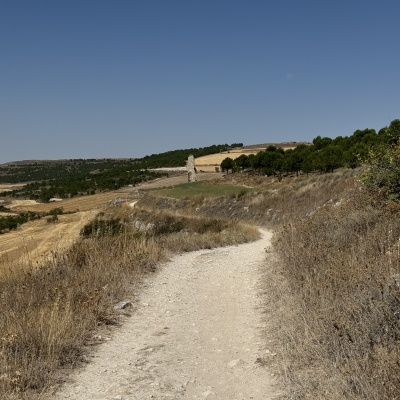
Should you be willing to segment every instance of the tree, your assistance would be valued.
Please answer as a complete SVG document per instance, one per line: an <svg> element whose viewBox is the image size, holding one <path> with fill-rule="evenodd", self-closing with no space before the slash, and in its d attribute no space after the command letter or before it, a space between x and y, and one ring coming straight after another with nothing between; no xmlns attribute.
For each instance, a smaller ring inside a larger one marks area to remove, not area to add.
<svg viewBox="0 0 400 400"><path fill-rule="evenodd" d="M220 166L222 171L226 171L226 173L229 173L229 170L231 170L234 168L235 164L233 159L229 157L227 157L221 162Z"/></svg>
<svg viewBox="0 0 400 400"><path fill-rule="evenodd" d="M321 138L321 136L317 136L313 141L313 143L315 147L316 150L320 150L332 143L332 139L327 137Z"/></svg>
<svg viewBox="0 0 400 400"><path fill-rule="evenodd" d="M390 124L387 130L387 135L389 143L390 144L398 144L400 140L400 120L398 119L394 119Z"/></svg>
<svg viewBox="0 0 400 400"><path fill-rule="evenodd" d="M324 172L333 172L337 168L343 166L343 152L340 147L331 144L327 146L321 151L320 156L321 165Z"/></svg>
<svg viewBox="0 0 400 400"><path fill-rule="evenodd" d="M235 159L235 163L242 171L245 169L250 167L251 166L248 155L242 154L237 158Z"/></svg>

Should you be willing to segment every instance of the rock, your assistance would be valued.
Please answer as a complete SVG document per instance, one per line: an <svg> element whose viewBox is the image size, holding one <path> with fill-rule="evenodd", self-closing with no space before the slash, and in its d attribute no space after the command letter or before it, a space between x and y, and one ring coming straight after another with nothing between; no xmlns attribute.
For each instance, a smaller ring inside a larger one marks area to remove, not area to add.
<svg viewBox="0 0 400 400"><path fill-rule="evenodd" d="M115 309L120 310L132 307L132 303L129 301L123 301L119 302L119 303L115 305Z"/></svg>

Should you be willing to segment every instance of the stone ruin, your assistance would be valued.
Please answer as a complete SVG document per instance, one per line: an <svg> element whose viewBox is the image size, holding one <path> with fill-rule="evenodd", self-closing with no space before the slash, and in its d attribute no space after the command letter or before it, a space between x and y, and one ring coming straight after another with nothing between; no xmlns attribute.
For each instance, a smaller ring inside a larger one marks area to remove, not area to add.
<svg viewBox="0 0 400 400"><path fill-rule="evenodd" d="M191 154L188 158L187 163L188 179L188 182L193 182L197 181L197 172L195 166L194 156L192 155Z"/></svg>

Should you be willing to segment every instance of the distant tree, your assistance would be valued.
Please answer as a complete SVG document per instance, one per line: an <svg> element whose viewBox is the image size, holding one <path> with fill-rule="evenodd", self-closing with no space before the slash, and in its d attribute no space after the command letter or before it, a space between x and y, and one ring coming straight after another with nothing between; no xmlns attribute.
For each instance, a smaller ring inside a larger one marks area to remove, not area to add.
<svg viewBox="0 0 400 400"><path fill-rule="evenodd" d="M222 171L226 171L226 173L229 173L229 170L231 170L234 168L235 164L233 159L229 157L227 157L221 162L220 166Z"/></svg>
<svg viewBox="0 0 400 400"><path fill-rule="evenodd" d="M327 137L321 138L321 136L317 136L313 141L313 143L315 147L316 150L320 150L332 143L332 139Z"/></svg>
<svg viewBox="0 0 400 400"><path fill-rule="evenodd" d="M242 171L245 169L250 167L251 166L248 155L242 154L237 158L235 159L235 163Z"/></svg>
<svg viewBox="0 0 400 400"><path fill-rule="evenodd" d="M324 172L332 172L336 169L344 165L343 158L343 152L340 147L339 147L332 144L327 146L321 151L320 156L321 167Z"/></svg>
<svg viewBox="0 0 400 400"><path fill-rule="evenodd" d="M390 124L387 130L387 137L389 144L398 144L400 140L400 120L398 119L394 119Z"/></svg>
<svg viewBox="0 0 400 400"><path fill-rule="evenodd" d="M266 152L270 152L284 154L284 150L280 147L277 147L273 145L269 145L266 149Z"/></svg>

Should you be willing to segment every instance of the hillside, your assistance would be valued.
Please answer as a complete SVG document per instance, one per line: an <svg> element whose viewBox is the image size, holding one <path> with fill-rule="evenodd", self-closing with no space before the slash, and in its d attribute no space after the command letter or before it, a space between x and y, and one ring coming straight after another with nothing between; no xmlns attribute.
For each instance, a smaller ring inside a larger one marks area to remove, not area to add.
<svg viewBox="0 0 400 400"><path fill-rule="evenodd" d="M186 392L201 398L227 392L229 388L213 380L215 374L206 374L212 361L227 373L224 383L235 376L232 387L250 370L248 381L257 376L251 388L261 387L260 392L248 394L255 398L268 398L271 389L258 385L262 376L273 374L284 398L317 398L367 400L400 398L399 367L399 301L400 174L400 121L396 120L378 133L371 130L356 131L351 137L333 139L317 137L312 144L284 150L272 145L256 154L250 167L243 172L234 163L228 174L200 173L199 178L210 176L208 180L187 184L185 174L162 178L123 189L62 200L57 206L64 204L72 214L55 216L50 204L38 204L35 200L7 198L6 214L37 207L37 213L49 211L48 222L38 213L33 220L4 232L0 237L6 247L0 277L0 305L5 316L0 321L0 398L35 399L47 392L52 398L68 369L86 363L95 343L109 341L113 356L106 352L100 363L91 362L89 368L98 372L93 390L113 390L107 396L134 398L136 391L143 389L146 395L177 396ZM272 247L249 244L243 262L235 263L240 257L241 247L214 251L215 247L250 242L257 238L259 225L273 230ZM248 307L251 298L258 298L256 318L224 329L233 318L224 319L224 315L251 314ZM127 325L126 335L119 336L116 327L130 313L140 325ZM79 398L90 386L77 383L66 389L69 397ZM126 337L143 340L143 346L118 353L130 340ZM163 263L174 254L183 254L201 249L198 257L179 255L173 265ZM123 300L132 304L131 309L117 310L116 305ZM179 378L163 373L162 362L171 371L178 371ZM183 324L182 313L191 315L189 328ZM174 347L191 329L185 346ZM243 384L234 390L246 394L249 387ZM202 309L186 307L192 298ZM185 364L186 353L194 356L193 363ZM179 380L185 371L189 371L187 382ZM196 325L205 335L197 340ZM42 255L34 249L46 249L48 257ZM268 322L259 329L262 315ZM140 295L151 294L142 304ZM257 328L250 331L240 331L245 326ZM286 160L298 160L287 168ZM211 314L207 301L215 305ZM157 382L154 387L140 382ZM117 380L113 371L122 371ZM346 159L357 163L346 166ZM56 237L64 239L58 247ZM237 306L232 299L241 299ZM253 266L252 276L246 275Z"/></svg>
<svg viewBox="0 0 400 400"><path fill-rule="evenodd" d="M198 171L203 172L212 172L219 171L222 161L227 157L234 159L238 158L242 155L248 156L250 155L254 155L260 152L264 152L269 146L274 146L285 150L293 149L301 144L307 145L311 145L311 143L305 142L282 142L280 143L270 143L249 145L245 145L240 148L235 148L215 154L199 157L195 159L196 167Z"/></svg>

